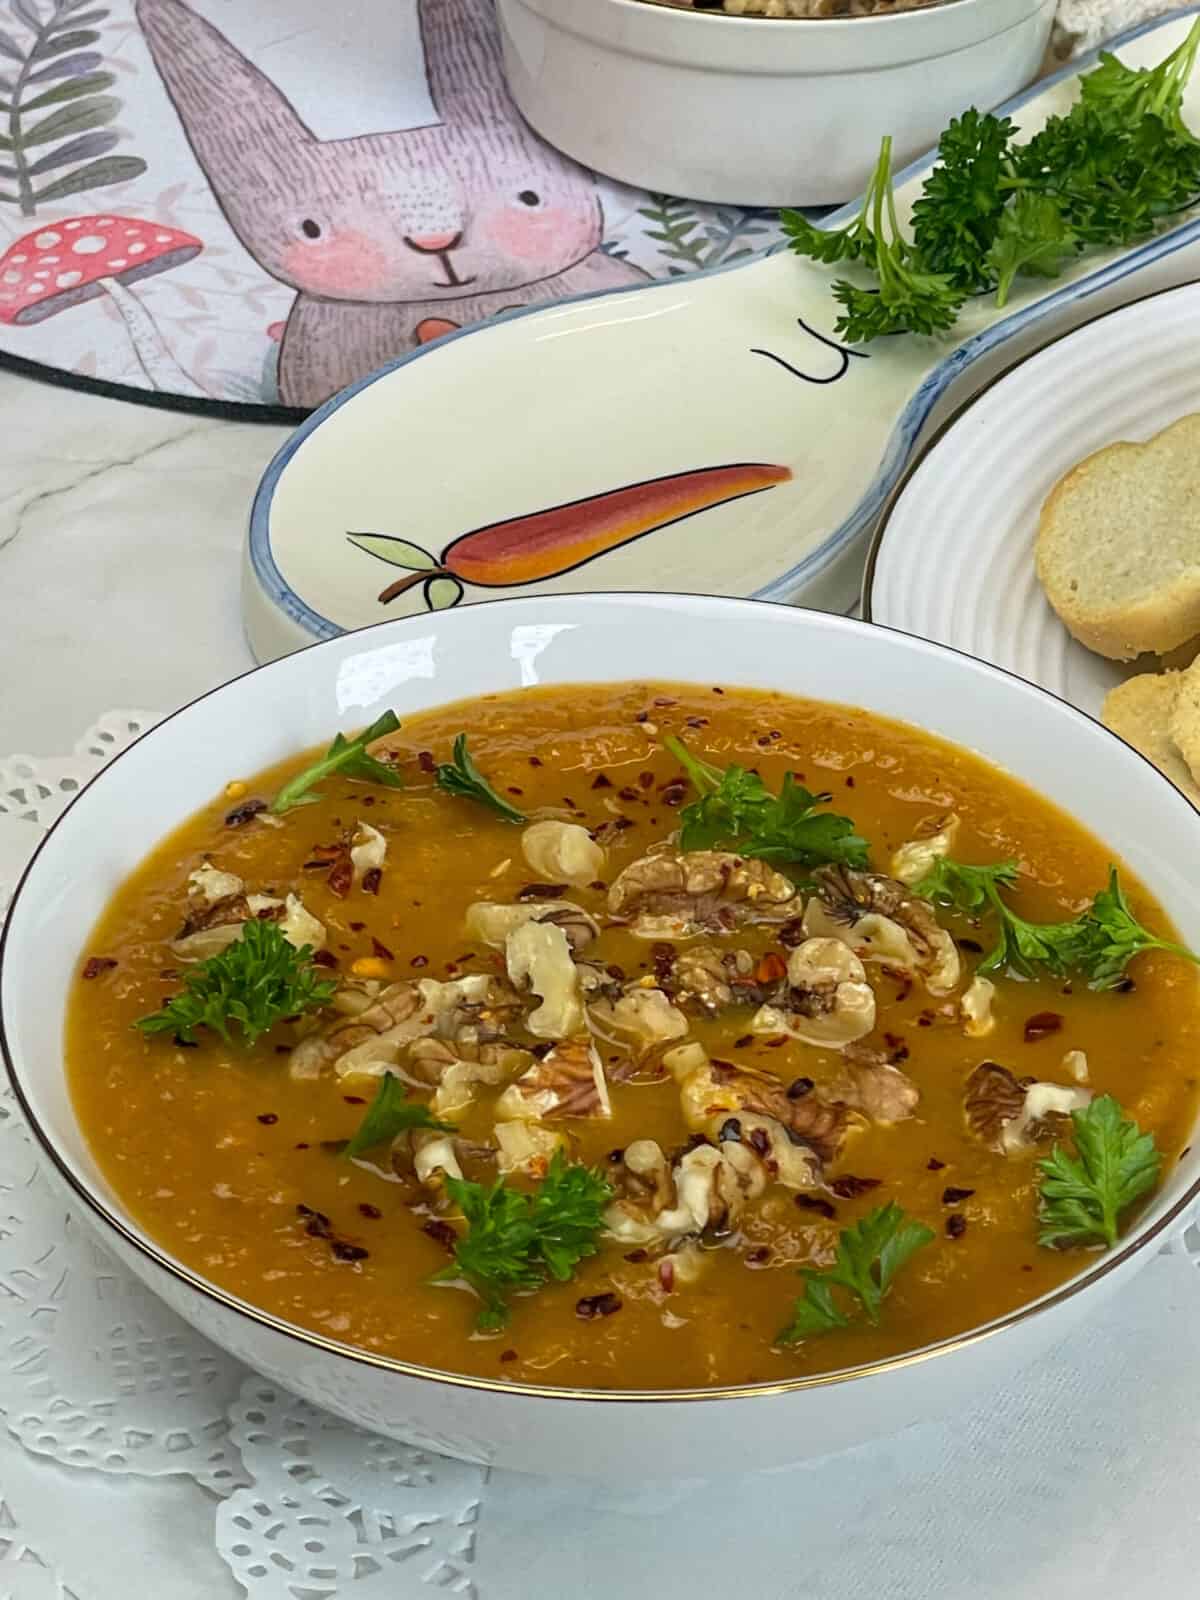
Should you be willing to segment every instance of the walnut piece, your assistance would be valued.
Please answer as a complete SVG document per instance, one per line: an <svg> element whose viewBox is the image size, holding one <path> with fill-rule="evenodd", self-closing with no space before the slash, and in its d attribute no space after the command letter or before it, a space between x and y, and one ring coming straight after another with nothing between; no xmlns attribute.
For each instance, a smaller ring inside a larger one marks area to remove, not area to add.
<svg viewBox="0 0 1200 1600"><path fill-rule="evenodd" d="M746 859L732 853L711 851L682 852L674 849L637 859L622 871L609 890L608 907L611 916L628 922L634 936L650 939L688 938L704 932L724 932L748 923L783 922L800 913L800 901L792 881L760 860Z"/></svg>

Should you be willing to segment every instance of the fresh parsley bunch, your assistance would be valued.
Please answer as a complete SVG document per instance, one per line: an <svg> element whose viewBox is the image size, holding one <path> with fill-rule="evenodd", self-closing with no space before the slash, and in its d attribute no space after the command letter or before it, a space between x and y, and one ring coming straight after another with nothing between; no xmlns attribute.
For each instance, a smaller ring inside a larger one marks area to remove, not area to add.
<svg viewBox="0 0 1200 1600"><path fill-rule="evenodd" d="M1044 972L1056 977L1083 976L1094 990L1112 989L1122 981L1129 962L1143 950L1162 949L1199 963L1200 957L1179 944L1154 935L1137 921L1122 890L1117 869L1111 866L1108 886L1096 894L1090 907L1077 918L1057 923L1035 923L1019 917L1001 896L1001 889L1013 887L1018 877L1017 863L1009 861L984 865L967 865L943 856L914 890L924 897L975 918L992 912L999 922L996 942L977 967L980 973L1008 970L1030 979Z"/></svg>
<svg viewBox="0 0 1200 1600"><path fill-rule="evenodd" d="M250 919L243 924L240 937L221 952L187 971L184 990L167 1001L160 1010L137 1020L136 1025L146 1036L169 1032L187 1044L196 1043L196 1029L207 1027L229 1043L234 1025L250 1046L279 1021L318 1007L333 997L335 981L320 979L311 959L311 946L292 947L275 922Z"/></svg>
<svg viewBox="0 0 1200 1600"><path fill-rule="evenodd" d="M536 1290L550 1278L566 1282L582 1259L595 1254L605 1208L613 1192L598 1170L567 1161L558 1150L539 1186L531 1192L515 1188L499 1178L491 1187L462 1179L446 1178L446 1191L462 1213L468 1228L456 1243L455 1262L434 1276L435 1283L462 1278L476 1291L482 1303L475 1322L480 1331L495 1331L505 1326L510 1317L509 1296L515 1292Z"/></svg>
<svg viewBox="0 0 1200 1600"><path fill-rule="evenodd" d="M823 1271L810 1268L801 1269L806 1283L804 1295L796 1300L792 1319L776 1338L778 1344L790 1344L851 1324L852 1319L833 1296L837 1286L854 1296L863 1315L873 1326L879 1323L882 1303L900 1270L917 1251L934 1240L933 1230L908 1216L895 1202L875 1209L840 1234L835 1265Z"/></svg>
<svg viewBox="0 0 1200 1600"><path fill-rule="evenodd" d="M867 844L849 818L818 809L832 799L828 793L814 794L798 783L792 773L786 774L778 797L769 790L758 775L736 764L722 770L697 759L679 739L668 735L663 744L684 768L700 797L680 811L680 845L683 850L704 850L726 846L745 856L805 866L840 863L859 868L867 865Z"/></svg>
<svg viewBox="0 0 1200 1600"><path fill-rule="evenodd" d="M1200 20L1179 47L1153 69L1132 69L1108 53L1080 81L1080 99L1068 114L1053 117L1030 141L1019 145L1012 121L970 109L950 123L939 141L939 158L913 207L913 240L909 244L897 225L890 172L890 140L885 140L859 216L842 230L821 230L793 211L782 216L792 250L821 262L857 261L874 271L878 288L837 281L832 292L843 309L835 328L851 344L894 332L933 333L952 326L967 296L995 289L998 306L1004 306L1017 275L1055 277L1082 248L1120 247L1152 234L1164 218L1195 203L1200 193L1200 144L1183 121L1183 96L1200 48Z"/></svg>
<svg viewBox="0 0 1200 1600"><path fill-rule="evenodd" d="M1107 1094L1092 1101L1086 1108L1071 1113L1076 1153L1073 1157L1057 1143L1050 1156L1039 1163L1041 1174L1039 1220L1041 1224L1039 1244L1052 1248L1098 1244L1110 1247L1117 1242L1120 1216L1136 1201L1156 1186L1163 1161L1153 1138L1125 1116L1116 1100Z"/></svg>

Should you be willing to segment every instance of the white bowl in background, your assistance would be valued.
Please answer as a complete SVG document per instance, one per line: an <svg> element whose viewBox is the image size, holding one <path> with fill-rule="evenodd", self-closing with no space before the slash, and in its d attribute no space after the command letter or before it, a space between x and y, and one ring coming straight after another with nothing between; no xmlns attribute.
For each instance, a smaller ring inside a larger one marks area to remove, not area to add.
<svg viewBox="0 0 1200 1600"><path fill-rule="evenodd" d="M668 595L584 595L506 600L386 623L297 652L213 691L158 725L97 775L48 835L18 888L0 948L0 1045L19 1099L77 1213L90 1219L110 1249L187 1321L269 1379L363 1427L463 1458L538 1473L628 1481L631 1477L694 1478L777 1467L852 1446L977 1400L980 1390L1031 1361L1153 1257L1155 1241L1180 1222L1200 1188L1200 1143L1172 1168L1163 1187L1120 1245L1061 1288L983 1328L902 1357L827 1376L788 1380L783 1359L777 1383L728 1389L640 1392L542 1388L444 1373L361 1352L258 1310L186 1268L135 1221L96 1163L76 1119L64 1070L64 1017L90 930L112 894L158 839L183 822L235 772L252 772L395 707L401 717L481 693L532 685L655 679L712 682L768 688L869 708L967 746L1030 783L1102 838L1158 898L1188 944L1200 946L1200 909L1190 865L1200 842L1200 816L1144 759L1081 713L1015 677L934 644L844 618L749 601Z"/></svg>
<svg viewBox="0 0 1200 1600"><path fill-rule="evenodd" d="M548 142L596 171L642 188L711 202L764 206L838 204L863 191L878 156L881 137L893 134L897 166L935 144L947 123L971 104L988 110L1030 83L1044 60L1056 0L964 0L888 15L826 19L770 19L685 10L638 0L497 0L509 89L523 115Z"/></svg>

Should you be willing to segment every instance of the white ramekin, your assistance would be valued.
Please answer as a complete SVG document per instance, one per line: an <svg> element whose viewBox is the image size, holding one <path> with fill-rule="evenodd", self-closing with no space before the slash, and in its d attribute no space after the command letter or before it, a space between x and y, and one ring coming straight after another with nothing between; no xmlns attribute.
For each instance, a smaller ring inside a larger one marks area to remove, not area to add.
<svg viewBox="0 0 1200 1600"><path fill-rule="evenodd" d="M509 87L524 117L553 145L598 172L646 189L720 203L764 206L837 204L860 194L877 157L881 136L893 134L897 159L904 162L932 146L949 120L970 105L989 109L1031 82L1044 58L1056 0L965 0L891 15L814 20L779 20L696 12L634 0L497 0Z"/></svg>

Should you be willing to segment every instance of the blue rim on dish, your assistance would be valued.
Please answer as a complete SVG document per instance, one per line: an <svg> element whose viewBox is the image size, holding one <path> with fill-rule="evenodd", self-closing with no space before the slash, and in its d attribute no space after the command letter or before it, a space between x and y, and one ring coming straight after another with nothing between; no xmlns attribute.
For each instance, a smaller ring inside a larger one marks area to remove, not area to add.
<svg viewBox="0 0 1200 1600"><path fill-rule="evenodd" d="M1064 305L1083 300L1200 239L1199 216L1121 256L1116 261L1000 320L958 346L929 373L905 406L889 438L874 479L850 515L801 561L745 598L786 602L801 583L819 577L880 511L897 482L931 410L949 386L976 361ZM254 576L267 598L316 642L336 637L348 630L314 610L291 588L276 564L270 545L270 513L276 487L291 458L312 432L363 389L415 361L435 354L452 342L484 332L498 324L545 313L547 305L516 308L450 334L398 358L342 390L319 407L280 448L267 467L252 502L249 527L249 555ZM1106 50L1115 49L1184 18L1200 15L1200 4L1171 11L1129 29L1034 84L995 109L998 115L1010 115L1060 81L1080 76ZM740 270L788 248L783 240L749 258L654 283L626 285L601 292L576 295L555 303L559 306L678 288L680 283ZM936 148L894 175L898 186L932 169L938 157ZM854 200L821 221L824 226L840 226L856 217L862 201Z"/></svg>

